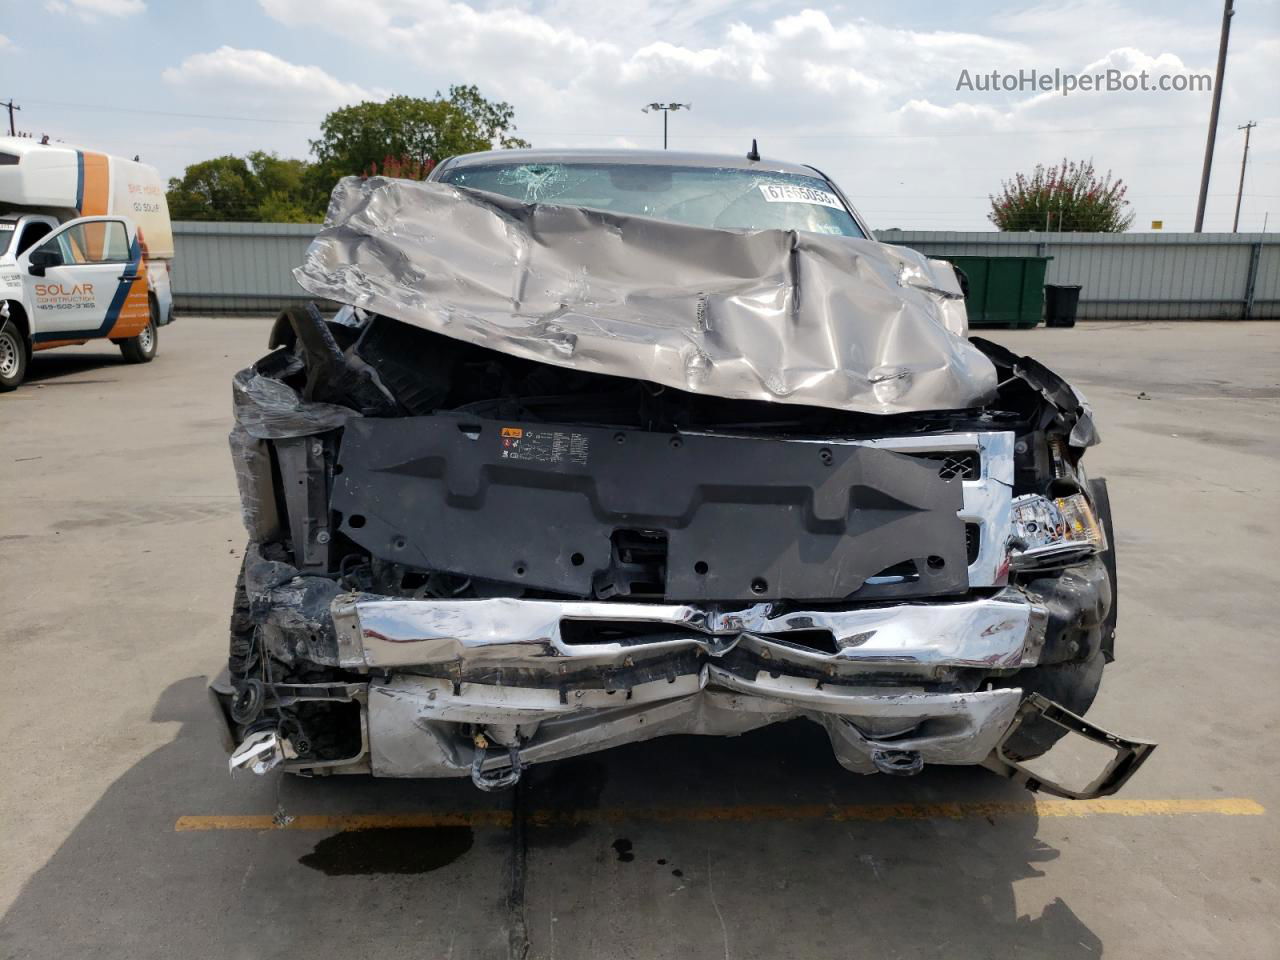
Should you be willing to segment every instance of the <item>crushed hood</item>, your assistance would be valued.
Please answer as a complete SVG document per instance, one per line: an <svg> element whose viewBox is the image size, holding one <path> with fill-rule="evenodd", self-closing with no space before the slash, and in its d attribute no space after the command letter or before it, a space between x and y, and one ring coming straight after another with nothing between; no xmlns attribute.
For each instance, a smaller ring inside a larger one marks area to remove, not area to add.
<svg viewBox="0 0 1280 960"><path fill-rule="evenodd" d="M951 267L908 249L867 240L779 230L743 231L704 228L580 207L526 204L496 195L439 184L379 178L346 178L334 190L325 225L294 275L305 291L499 351L561 367L649 381L696 393L887 414L981 406L994 397L997 381L993 364L966 340L961 293Z"/></svg>

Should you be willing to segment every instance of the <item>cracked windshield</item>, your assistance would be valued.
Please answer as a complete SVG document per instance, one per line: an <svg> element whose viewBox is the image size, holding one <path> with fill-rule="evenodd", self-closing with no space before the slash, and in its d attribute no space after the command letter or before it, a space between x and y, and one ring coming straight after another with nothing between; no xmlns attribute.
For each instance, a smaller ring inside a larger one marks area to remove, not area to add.
<svg viewBox="0 0 1280 960"><path fill-rule="evenodd" d="M728 229L783 229L863 238L864 234L827 182L816 177L725 168L630 164L581 164L494 164L447 171L440 178L443 182L506 196L527 203L543 203L589 207L630 215L641 215L695 226Z"/></svg>

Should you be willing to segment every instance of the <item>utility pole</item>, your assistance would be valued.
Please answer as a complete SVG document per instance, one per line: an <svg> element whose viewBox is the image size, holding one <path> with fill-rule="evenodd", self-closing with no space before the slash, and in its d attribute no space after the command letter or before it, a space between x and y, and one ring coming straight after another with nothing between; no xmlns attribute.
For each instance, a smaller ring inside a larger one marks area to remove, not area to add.
<svg viewBox="0 0 1280 960"><path fill-rule="evenodd" d="M1245 140L1237 198L1232 232L1238 232L1238 228L1244 182L1251 129L1257 125L1253 120L1237 128L1245 130Z"/></svg>
<svg viewBox="0 0 1280 960"><path fill-rule="evenodd" d="M668 143L668 114L673 111L684 109L688 110L692 108L692 103L675 103L677 102L665 103L653 102L643 107L641 112L646 113L652 111L662 111L663 115L663 149L666 150Z"/></svg>
<svg viewBox="0 0 1280 960"><path fill-rule="evenodd" d="M0 106L7 107L9 115L9 136L16 136L16 131L14 113L21 110L21 107L15 105L12 98L6 103L0 103Z"/></svg>
<svg viewBox="0 0 1280 960"><path fill-rule="evenodd" d="M1214 149L1231 21L1233 14L1233 0L1225 0L1223 18L1220 35L1220 44L1215 77L1210 118L1194 230L1202 233Z"/></svg>

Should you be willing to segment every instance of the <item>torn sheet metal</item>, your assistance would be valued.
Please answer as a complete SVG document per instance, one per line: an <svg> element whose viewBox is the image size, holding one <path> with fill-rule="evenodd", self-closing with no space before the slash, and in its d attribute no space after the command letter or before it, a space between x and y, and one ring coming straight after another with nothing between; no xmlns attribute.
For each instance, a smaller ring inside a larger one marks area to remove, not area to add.
<svg viewBox="0 0 1280 960"><path fill-rule="evenodd" d="M1021 704L1014 723L1010 725L994 749L981 764L987 768L1024 786L1029 790L1069 799L1091 799L1115 795L1151 755L1158 744L1147 740L1122 738L1089 722L1039 693L1031 692ZM1069 786L1047 778L1044 774L1030 769L1006 750L1021 726L1038 718L1112 751L1112 756L1102 771L1085 786Z"/></svg>
<svg viewBox="0 0 1280 960"><path fill-rule="evenodd" d="M883 414L977 407L994 399L997 380L993 363L955 332L961 295L955 273L911 250L861 239L779 230L735 231L704 228L577 207L534 205L447 185L376 178L346 178L334 190L326 222L294 276L306 291L506 353L562 367L651 381L691 392Z"/></svg>
<svg viewBox="0 0 1280 960"><path fill-rule="evenodd" d="M1066 429L1071 446L1083 449L1101 442L1094 421L1091 406L1081 392L1059 375L1032 358L1015 354L1007 348L990 340L975 337L970 342L995 364L1026 383L1043 396L1052 408L1056 410Z"/></svg>
<svg viewBox="0 0 1280 960"><path fill-rule="evenodd" d="M258 775L263 775L283 763L293 753L288 747L288 741L282 738L273 730L261 730L251 734L233 751L228 762L230 773L235 774L238 770L247 769Z"/></svg>
<svg viewBox="0 0 1280 960"><path fill-rule="evenodd" d="M260 439L280 439L309 436L342 426L349 420L361 415L350 408L329 403L305 402L293 388L279 380L263 375L251 367L238 372L233 379L233 411L237 425L250 437Z"/></svg>
<svg viewBox="0 0 1280 960"><path fill-rule="evenodd" d="M267 558L258 544L250 542L245 551L244 584L251 620L260 631L262 638L277 659L290 663L299 657L320 665L338 665L338 641L329 611L340 589L332 579L316 576L304 576L293 564Z"/></svg>
<svg viewBox="0 0 1280 960"><path fill-rule="evenodd" d="M271 456L266 441L252 436L240 425L235 425L228 438L240 498L242 519L251 542L267 542L280 531L280 519L274 495Z"/></svg>

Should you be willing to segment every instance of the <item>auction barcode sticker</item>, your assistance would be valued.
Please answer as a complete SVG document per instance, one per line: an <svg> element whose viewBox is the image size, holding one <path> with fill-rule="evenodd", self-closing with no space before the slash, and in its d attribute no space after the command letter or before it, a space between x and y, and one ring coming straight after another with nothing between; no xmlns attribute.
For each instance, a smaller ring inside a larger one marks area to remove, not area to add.
<svg viewBox="0 0 1280 960"><path fill-rule="evenodd" d="M825 206L844 211L844 206L833 193L814 188L790 184L772 183L758 185L765 200L771 202L805 203Z"/></svg>

